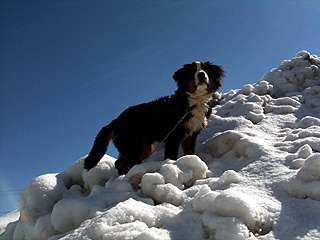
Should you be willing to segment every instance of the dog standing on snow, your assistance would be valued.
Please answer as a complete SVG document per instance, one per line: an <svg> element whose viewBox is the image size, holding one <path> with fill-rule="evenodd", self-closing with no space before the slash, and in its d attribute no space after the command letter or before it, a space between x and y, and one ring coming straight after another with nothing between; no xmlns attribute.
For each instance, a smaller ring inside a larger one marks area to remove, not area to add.
<svg viewBox="0 0 320 240"><path fill-rule="evenodd" d="M130 107L120 114L118 118L114 120L108 125L102 128L95 140L92 148L84 163L84 168L88 170L94 167L105 154L111 139L119 152L119 157L115 164L119 174L125 174L136 164L142 163L142 161L150 156L154 149L153 142L165 142L165 148L164 159L168 158L173 160L177 159L178 151L181 143L184 155L195 154L195 148L197 136L207 126L207 120L211 113L211 108L209 104L212 99L214 94L221 86L221 81L224 76L224 71L220 66L214 65L209 62L193 62L195 63L185 65L180 69L174 73L173 77L176 82L178 88L173 95L160 98L154 101Z"/></svg>

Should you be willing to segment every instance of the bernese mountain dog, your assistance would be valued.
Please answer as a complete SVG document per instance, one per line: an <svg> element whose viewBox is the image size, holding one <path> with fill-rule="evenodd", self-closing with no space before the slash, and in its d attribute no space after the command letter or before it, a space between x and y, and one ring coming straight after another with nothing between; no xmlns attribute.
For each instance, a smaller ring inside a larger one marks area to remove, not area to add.
<svg viewBox="0 0 320 240"><path fill-rule="evenodd" d="M114 163L120 175L125 174L135 165L141 163L145 159L149 157L154 150L154 142L165 142L164 160L168 158L173 160L177 159L178 151L181 143L184 155L195 154L195 148L197 136L207 126L207 120L211 114L211 108L210 103L213 103L214 94L221 86L221 82L224 75L224 71L220 66L214 65L209 62L194 62L185 65L174 73L173 77L177 84L177 89L173 95L160 98L151 102L129 107L107 126L103 127L96 137L92 148L84 163L84 168L88 170L94 167L105 154L111 139L119 152L119 159Z"/></svg>

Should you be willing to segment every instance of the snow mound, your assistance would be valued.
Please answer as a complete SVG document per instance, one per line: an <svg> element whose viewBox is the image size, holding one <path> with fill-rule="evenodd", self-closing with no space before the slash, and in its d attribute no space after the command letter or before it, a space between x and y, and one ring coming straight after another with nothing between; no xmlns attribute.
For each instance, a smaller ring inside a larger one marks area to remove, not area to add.
<svg viewBox="0 0 320 240"><path fill-rule="evenodd" d="M199 136L196 149L197 155L184 156L175 161L169 159L162 161L162 150L153 154L147 161L132 168L126 176L118 176L114 166L115 159L105 156L96 167L89 171L83 169L83 157L59 174L45 174L34 179L21 194L19 202L20 219L7 225L0 239L54 240L59 239L118 239L162 239L188 239L192 240L211 239L221 240L258 239L320 239L320 118L320 58L302 50L293 59L284 61L279 68L273 69L256 84L248 84L237 90L233 90L221 95L220 105L215 106L207 128Z"/></svg>
<svg viewBox="0 0 320 240"><path fill-rule="evenodd" d="M303 198L311 198L320 201L320 153L310 155L303 163L302 166L295 176L288 180L284 183L284 187L287 192L294 197L305 199Z"/></svg>

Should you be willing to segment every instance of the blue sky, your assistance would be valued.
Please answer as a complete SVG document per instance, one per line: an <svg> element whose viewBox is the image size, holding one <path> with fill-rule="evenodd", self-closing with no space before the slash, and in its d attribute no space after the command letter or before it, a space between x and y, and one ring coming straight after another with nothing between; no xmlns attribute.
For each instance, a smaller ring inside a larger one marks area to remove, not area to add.
<svg viewBox="0 0 320 240"><path fill-rule="evenodd" d="M153 100L159 97L172 94L177 89L171 75L184 64L196 61L210 61L223 67L227 73L221 92L237 89L248 83L258 82L262 76L281 64L283 60L293 58L298 51L306 50L313 54L320 55L320 1L146 1L142 0L119 1L0 1L0 170L0 216L17 208L18 193L33 179L41 174L61 172L75 161L89 152L95 137L101 127L107 124L129 106ZM109 154L116 157L118 153L111 147Z"/></svg>

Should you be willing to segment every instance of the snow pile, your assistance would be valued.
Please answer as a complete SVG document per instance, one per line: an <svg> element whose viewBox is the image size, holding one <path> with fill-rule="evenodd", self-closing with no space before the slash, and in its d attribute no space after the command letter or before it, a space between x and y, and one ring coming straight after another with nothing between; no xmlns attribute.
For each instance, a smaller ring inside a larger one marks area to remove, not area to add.
<svg viewBox="0 0 320 240"><path fill-rule="evenodd" d="M207 128L199 137L197 145L197 155L184 156L175 161L169 159L161 161L163 150L155 153L144 163L133 167L126 176L118 176L114 166L115 159L105 156L96 167L89 171L83 170L83 157L60 174L47 174L34 179L22 193L19 201L20 219L8 225L0 239L51 239L118 239L152 239L188 239L192 240L211 239L221 240L258 239L320 239L320 118L320 59L302 50L294 59L282 63L280 67L272 70L256 84L249 84L221 95L221 105L215 106Z"/></svg>

